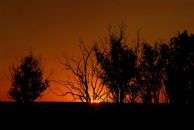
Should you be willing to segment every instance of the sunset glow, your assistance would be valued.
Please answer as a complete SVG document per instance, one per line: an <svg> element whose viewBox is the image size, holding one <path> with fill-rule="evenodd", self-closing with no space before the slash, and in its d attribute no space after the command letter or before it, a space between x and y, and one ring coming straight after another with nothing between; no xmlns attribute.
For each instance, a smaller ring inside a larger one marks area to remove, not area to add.
<svg viewBox="0 0 194 130"><path fill-rule="evenodd" d="M67 78L67 74L57 58L58 57L62 58L64 54L73 57L79 57L80 53L78 45L81 37L87 44L91 44L100 41L107 35L107 29L108 25L118 26L123 21L127 26L127 34L129 43L134 43L137 39L136 33L138 29L142 27L140 38L143 41L148 41L153 44L156 41L162 42L167 40L179 31L187 30L194 33L194 19L193 14L194 10L193 6L194 4L194 0L171 0L167 1L163 0L143 0L145 1L138 0L134 1L128 0L62 0L53 1L55 0L33 0L29 1L23 0L11 0L7 1L0 1L0 46L0 101L10 101L7 94L11 84L9 80L10 75L9 72L9 68L11 64L16 62L16 59L20 59L20 57L26 55L31 48L36 56L40 56L42 59L42 64L44 68L44 77L46 77L52 72L51 80L63 80ZM49 90L48 88L37 101L74 101L72 97L68 95L66 98L62 96L58 96L52 92L55 91L65 92L64 86L51 82ZM102 101L96 100L92 100L91 103L99 103Z"/></svg>
<svg viewBox="0 0 194 130"><path fill-rule="evenodd" d="M101 103L101 101L97 100L91 100L91 103Z"/></svg>

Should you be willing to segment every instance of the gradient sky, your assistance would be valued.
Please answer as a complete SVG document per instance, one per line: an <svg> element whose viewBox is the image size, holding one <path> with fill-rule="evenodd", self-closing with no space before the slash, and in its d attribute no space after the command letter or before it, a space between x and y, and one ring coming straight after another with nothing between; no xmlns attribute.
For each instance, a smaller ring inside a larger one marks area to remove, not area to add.
<svg viewBox="0 0 194 130"><path fill-rule="evenodd" d="M81 38L88 43L93 43L106 35L106 27L109 25L117 25L123 22L128 25L127 29L128 39L132 41L136 39L136 31L142 26L141 38L151 42L155 41L165 41L175 34L179 31L187 30L190 32L194 33L194 0L1 0L0 3L0 101L8 101L7 94L10 84L8 79L9 75L9 67L11 63L15 62L16 59L27 54L30 48L32 48L35 55L40 55L43 60L44 69L47 76L50 71L53 71L52 79L63 79L64 77L63 66L61 66L56 57L58 56L62 56L64 53L78 55L77 50L77 46L79 43L79 38ZM49 89L39 101L68 101L71 99L55 96ZM52 84L52 88L56 90L56 85Z"/></svg>

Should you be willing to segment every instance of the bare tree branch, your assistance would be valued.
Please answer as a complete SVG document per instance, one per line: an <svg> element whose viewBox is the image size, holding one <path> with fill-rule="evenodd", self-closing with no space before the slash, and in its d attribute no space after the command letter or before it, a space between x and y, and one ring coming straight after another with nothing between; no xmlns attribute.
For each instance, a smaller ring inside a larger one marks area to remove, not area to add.
<svg viewBox="0 0 194 130"><path fill-rule="evenodd" d="M99 79L100 73L100 67L99 69L97 62L93 59L95 58L93 53L94 49L94 47L86 47L86 46L83 41L80 41L79 50L80 48L81 54L81 59L78 60L74 58L70 58L66 56L63 56L63 60L59 59L59 62L64 66L65 70L70 72L70 73L74 78L63 80L65 81L55 81L55 83L57 83L61 85L66 87L68 91L62 94L59 95L64 96L68 95L66 94L71 94L74 99L83 102L91 102L92 100L95 101L104 101L102 97L106 94L104 90L104 86L101 82L100 77Z"/></svg>

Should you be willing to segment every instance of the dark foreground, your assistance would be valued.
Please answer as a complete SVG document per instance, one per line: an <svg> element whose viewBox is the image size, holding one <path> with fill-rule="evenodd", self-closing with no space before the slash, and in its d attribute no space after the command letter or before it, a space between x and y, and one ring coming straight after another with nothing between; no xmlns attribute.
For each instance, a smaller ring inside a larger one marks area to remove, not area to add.
<svg viewBox="0 0 194 130"><path fill-rule="evenodd" d="M0 126L0 130L9 129L22 129L29 130L27 129L40 130L45 130L50 129L54 130L77 129L114 129L162 129L183 129L185 130L190 129L194 129L194 107L190 105L164 105L166 104L158 105L132 104L95 104L73 103L36 103L28 104L6 103L0 103L0 120L1 118Z"/></svg>

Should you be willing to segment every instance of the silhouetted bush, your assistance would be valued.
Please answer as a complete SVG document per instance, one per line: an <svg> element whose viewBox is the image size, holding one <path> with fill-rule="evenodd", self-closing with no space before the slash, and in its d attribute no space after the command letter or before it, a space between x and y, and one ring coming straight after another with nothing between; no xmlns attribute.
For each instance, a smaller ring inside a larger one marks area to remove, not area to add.
<svg viewBox="0 0 194 130"><path fill-rule="evenodd" d="M103 71L101 77L103 84L105 84L108 88L113 98L113 101L117 103L122 103L126 102L126 97L128 93L130 88L130 84L129 83L131 79L135 76L136 66L135 68L136 62L136 56L133 50L127 47L125 43L125 35L124 31L125 31L123 26L120 26L119 34L115 33L110 30L109 29L108 46L109 48L106 50L102 50L96 45L95 49L97 62L99 63Z"/></svg>
<svg viewBox="0 0 194 130"><path fill-rule="evenodd" d="M40 58L35 58L32 53L31 51L30 54L24 57L22 57L20 63L16 65L13 65L10 71L11 75L11 87L9 91L9 94L10 98L11 98L17 102L32 102L39 97L44 90L48 87L48 80L43 80L43 76L42 75L43 71L41 67Z"/></svg>

